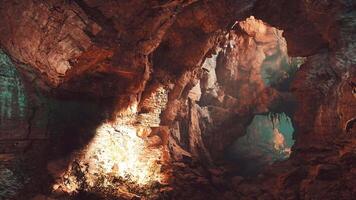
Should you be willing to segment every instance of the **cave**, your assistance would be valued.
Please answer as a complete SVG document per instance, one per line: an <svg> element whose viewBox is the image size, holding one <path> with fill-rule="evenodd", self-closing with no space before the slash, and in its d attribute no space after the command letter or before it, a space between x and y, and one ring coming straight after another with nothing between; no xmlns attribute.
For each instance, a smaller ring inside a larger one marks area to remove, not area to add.
<svg viewBox="0 0 356 200"><path fill-rule="evenodd" d="M214 199L288 199L292 200L333 199L352 200L356 195L356 57L356 3L351 0L324 1L310 0L210 0L154 0L150 1L82 0L0 0L0 200L41 200Z"/></svg>
<svg viewBox="0 0 356 200"><path fill-rule="evenodd" d="M227 158L236 164L234 172L241 177L252 177L258 175L262 169L274 163L288 159L291 153L291 149L294 143L293 137L294 129L290 118L284 113L276 114L277 117L271 117L271 114L267 115L255 115L251 124L247 127L246 134L236 140L227 152Z"/></svg>

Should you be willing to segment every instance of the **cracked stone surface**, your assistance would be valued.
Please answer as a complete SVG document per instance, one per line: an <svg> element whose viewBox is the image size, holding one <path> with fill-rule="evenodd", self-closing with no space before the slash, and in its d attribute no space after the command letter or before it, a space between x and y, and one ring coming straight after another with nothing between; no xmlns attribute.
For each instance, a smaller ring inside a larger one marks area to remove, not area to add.
<svg viewBox="0 0 356 200"><path fill-rule="evenodd" d="M0 45L2 49L0 64L0 164L4 164L11 172L18 160L25 159L29 170L40 177L33 176L16 195L16 199L55 199L82 198L86 199L115 198L101 193L78 193L76 197L53 193L50 188L54 178L60 177L78 152L89 144L101 124L116 120L136 126L141 137L147 136L149 131L137 127L147 126L154 136L150 144L161 144L165 162L164 171L171 179L151 198L195 199L351 199L356 193L355 182L356 144L355 140L356 26L355 2L348 0L323 1L311 0L268 0L238 1L224 0L208 1L190 0L152 1L76 0L72 1L2 0L0 7ZM292 107L288 112L295 126L295 144L290 158L286 161L269 165L257 178L230 177L231 167L222 160L224 150L236 139L243 136L254 115L282 111ZM273 83L265 81L263 64L284 62L287 58L279 55L266 62L265 58L276 54L275 50L294 57L304 57L290 80L282 69ZM132 115L136 116L133 122L117 114L133 105L137 106ZM10 184L14 181L10 172L2 170ZM126 194L125 199L135 198L135 194Z"/></svg>

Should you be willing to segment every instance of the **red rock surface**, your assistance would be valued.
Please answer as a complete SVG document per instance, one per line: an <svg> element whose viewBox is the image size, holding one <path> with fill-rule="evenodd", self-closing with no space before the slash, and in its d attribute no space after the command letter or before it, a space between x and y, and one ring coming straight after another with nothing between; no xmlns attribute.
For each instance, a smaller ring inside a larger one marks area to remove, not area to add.
<svg viewBox="0 0 356 200"><path fill-rule="evenodd" d="M214 1L175 0L169 1L106 1L86 0L64 1L39 1L35 0L15 1L4 0L0 6L0 45L13 60L30 87L38 88L54 101L48 115L44 117L49 119L45 137L50 144L51 159L66 160L74 152L89 143L96 127L108 119L121 119L119 113L134 103L138 103L138 110L133 113L136 125L151 129L153 133L148 142L153 146L163 146L165 165L163 171L172 177L160 194L156 188L150 198L195 199L351 199L356 195L355 170L356 157L355 122L356 105L355 101L356 65L355 2L345 0L327 1L277 0L237 1L224 0ZM254 114L272 111L275 100L289 99L290 95L265 85L261 77L261 63L266 55L272 54L277 42L273 34L280 36L272 27L255 29L257 21L236 23L251 15L282 31L287 43L289 56L306 56L306 61L297 72L290 90L299 104L293 115L296 142L289 160L269 166L258 178L250 180L228 176L229 166L219 166L224 149L243 133ZM50 194L46 181L34 181L18 198L45 198L41 193L60 199L56 194ZM156 89L162 86L168 94L165 110L156 110L162 103ZM38 95L35 90L27 89L30 96ZM87 97L95 97L96 100L82 101ZM135 198L133 194L125 193L127 198ZM56 169L56 176L64 169ZM150 137L145 132L140 137ZM68 165L64 160L60 165ZM33 189L35 184L42 185ZM37 158L29 154L30 159Z"/></svg>

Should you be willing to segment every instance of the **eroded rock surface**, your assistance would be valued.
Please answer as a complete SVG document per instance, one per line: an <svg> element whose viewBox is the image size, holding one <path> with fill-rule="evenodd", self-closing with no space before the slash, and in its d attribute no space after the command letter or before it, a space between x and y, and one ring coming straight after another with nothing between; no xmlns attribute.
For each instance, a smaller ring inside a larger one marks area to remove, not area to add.
<svg viewBox="0 0 356 200"><path fill-rule="evenodd" d="M350 199L356 194L355 184L355 86L356 80L355 39L355 2L346 0L328 1L277 0L237 1L224 0L212 1L177 0L169 1L104 1L86 0L64 1L40 1L36 0L16 1L2 0L0 7L0 46L12 59L21 75L28 101L24 119L20 117L22 106L13 100L4 107L17 110L14 116L25 129L13 132L1 124L0 138L23 139L28 148L38 152L43 144L50 144L46 149L50 155L41 157L47 162L49 176L27 184L18 195L18 199L69 198L67 194L53 192L51 187L55 178L67 179L62 175L94 137L100 124L118 121L122 124L133 126L139 138L143 138L149 147L162 152L163 173L171 178L152 190L151 198L202 199ZM231 167L222 162L223 152L234 140L243 135L254 115L282 111L291 116L296 129L295 136L296 141L289 160L272 165L258 177L252 180L230 176ZM136 194L122 188L114 193L92 190L95 194L83 192L79 187L79 193L70 198L114 199L115 194L127 199L138 198ZM288 71L272 68L290 62L285 45L290 56L306 57L306 62L297 70L293 80ZM19 85L17 76L13 75L4 77ZM137 106L135 110L118 115L132 106ZM42 120L45 125L34 126L32 122ZM267 23L251 18L244 21L251 14ZM44 143L39 144L30 140L37 137ZM23 150L12 155L19 157L25 155ZM21 87L17 87L9 93L16 93ZM33 160L38 154L26 156ZM11 127L12 122L6 122L6 127ZM269 80L271 74L278 78ZM38 88L43 94L36 93ZM1 99L1 105L7 101Z"/></svg>

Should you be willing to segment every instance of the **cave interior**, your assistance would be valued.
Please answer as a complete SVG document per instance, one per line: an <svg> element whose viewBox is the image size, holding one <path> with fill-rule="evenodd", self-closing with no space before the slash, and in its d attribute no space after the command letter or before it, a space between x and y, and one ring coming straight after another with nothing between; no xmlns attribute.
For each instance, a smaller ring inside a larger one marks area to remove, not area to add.
<svg viewBox="0 0 356 200"><path fill-rule="evenodd" d="M179 199L306 200L351 200L356 198L356 2L352 0L134 0L127 1L109 0L0 0L0 200L78 200Z"/></svg>

